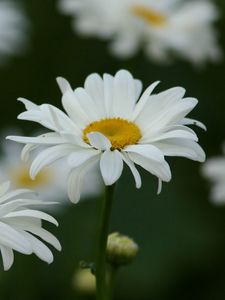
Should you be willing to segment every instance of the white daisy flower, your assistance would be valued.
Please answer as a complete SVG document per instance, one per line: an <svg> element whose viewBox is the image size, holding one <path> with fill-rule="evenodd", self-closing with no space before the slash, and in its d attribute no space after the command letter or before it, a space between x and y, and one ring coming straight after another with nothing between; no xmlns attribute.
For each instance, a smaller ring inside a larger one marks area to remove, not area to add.
<svg viewBox="0 0 225 300"><path fill-rule="evenodd" d="M68 82L62 78L57 79L59 85L63 94L62 104L68 115L52 105L44 104L39 106L23 98L18 99L23 102L27 110L18 116L19 119L37 122L51 130L37 137L9 136L7 138L18 142L27 144L22 151L22 158L26 158L33 149L44 145L49 146L35 157L30 168L30 175L33 179L42 168L63 157L67 157L72 170L68 178L68 193L71 201L78 203L83 180L94 165L98 163L105 185L112 185L118 180L122 173L124 163L128 165L134 177L137 189L141 187L141 178L135 164L140 166L159 178L159 191L162 181L168 182L171 178L170 168L164 156L181 156L201 162L205 160L205 153L198 144L198 138L194 131L185 125L194 124L204 128L202 123L185 117L196 105L198 101L194 98L183 98L185 91L182 87L173 88L157 94L151 95L153 90L159 82L155 82L147 88L139 99L143 84L138 80L134 79L128 71L120 70L114 77L105 73L102 79L98 74L91 74L85 81L84 88L77 88L73 90Z"/></svg>
<svg viewBox="0 0 225 300"><path fill-rule="evenodd" d="M213 202L217 204L225 204L225 144L223 147L223 156L214 157L209 159L203 164L202 169L202 174L208 179L212 182L212 185L210 197Z"/></svg>
<svg viewBox="0 0 225 300"><path fill-rule="evenodd" d="M5 182L0 185L0 250L2 255L4 270L8 270L12 266L14 259L13 251L17 251L24 254L28 255L33 253L45 262L50 263L53 261L53 256L50 250L41 240L45 241L60 251L61 250L61 246L58 240L49 232L42 227L42 219L58 226L57 221L49 215L40 211L28 208L29 206L43 204L45 203L39 200L29 199L28 196L33 191L26 189L9 190L10 184L9 182Z"/></svg>
<svg viewBox="0 0 225 300"><path fill-rule="evenodd" d="M0 62L4 62L6 57L7 56L15 54L21 50L25 45L27 26L27 22L26 18L23 14L18 4L13 1L4 0L0 0Z"/></svg>
<svg viewBox="0 0 225 300"><path fill-rule="evenodd" d="M20 154L23 147L21 144L17 144L10 141L7 141L2 144L3 155L0 159L0 182L7 180L11 181L11 187L15 189L20 188L27 188L36 191L49 201L59 202L65 204L67 199L65 190L66 188L66 182L61 178L68 178L69 170L65 160L58 161L50 167L46 167L41 170L33 180L29 174L30 163L31 159L24 161L20 160ZM88 173L85 179L86 183L82 192L82 199L91 198L100 194L103 188L103 184L100 175L94 169L92 172ZM53 207L58 211L62 206L57 205ZM37 155L40 151L37 150L32 154ZM52 210L52 206L47 206L47 210Z"/></svg>
<svg viewBox="0 0 225 300"><path fill-rule="evenodd" d="M216 37L212 24L219 17L216 8L210 0L187 1L175 0L104 0L60 0L60 10L65 13L75 17L74 24L74 29L83 34L90 36L96 36L105 39L113 39L110 47L114 54L122 57L131 56L143 45L146 52L149 57L155 60L164 61L170 58L171 53L176 54L195 63L201 63L208 59L216 60L220 58L221 53L217 44Z"/></svg>

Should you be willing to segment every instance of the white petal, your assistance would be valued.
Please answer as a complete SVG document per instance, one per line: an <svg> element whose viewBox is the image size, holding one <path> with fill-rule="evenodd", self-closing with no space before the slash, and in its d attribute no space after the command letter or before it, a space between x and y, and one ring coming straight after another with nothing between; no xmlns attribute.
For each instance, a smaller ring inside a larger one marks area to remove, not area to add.
<svg viewBox="0 0 225 300"><path fill-rule="evenodd" d="M130 152L136 153L146 158L148 158L155 161L159 162L163 162L164 160L164 156L162 152L156 147L152 145L143 145L140 144L136 145L132 145L128 146L123 150L129 153Z"/></svg>
<svg viewBox="0 0 225 300"><path fill-rule="evenodd" d="M151 128L152 130L152 123L159 119L161 122L164 121L165 117L168 117L168 112L170 116L171 113L173 113L185 93L184 89L179 87L175 87L158 94L154 95L151 95L149 98L145 98L149 100L142 101L146 104L142 106L142 109L135 119L135 121L142 129L147 128ZM163 122L160 127L164 126L164 122ZM146 92L146 97L147 97L147 93ZM144 93L142 97L143 97L145 93ZM137 105L136 108L137 110Z"/></svg>
<svg viewBox="0 0 225 300"><path fill-rule="evenodd" d="M193 131L185 130L181 129L183 130L177 129L179 130L171 130L167 132L153 136L151 136L151 131L148 136L148 134L144 134L141 140L140 139L140 143L151 143L161 141L163 141L167 139L177 138L178 139L185 139L192 140L197 142L198 141L198 137L197 136Z"/></svg>
<svg viewBox="0 0 225 300"><path fill-rule="evenodd" d="M24 107L28 110L39 110L39 106L28 100L24 98L21 97L17 99L17 100L21 102L26 106Z"/></svg>
<svg viewBox="0 0 225 300"><path fill-rule="evenodd" d="M10 219L10 224L12 223L13 225L22 230L28 231L33 234L39 237L51 245L59 251L61 251L61 246L57 238L48 231L41 227L37 225L33 222L28 221L24 219L20 220L18 218L13 220L13 223Z"/></svg>
<svg viewBox="0 0 225 300"><path fill-rule="evenodd" d="M49 232L43 228L42 228L35 226L25 226L23 229L30 232L43 239L43 240L51 245L59 251L62 249L60 244L57 238Z"/></svg>
<svg viewBox="0 0 225 300"><path fill-rule="evenodd" d="M32 163L30 170L30 175L33 180L37 174L42 168L47 166L59 159L64 157L68 155L75 150L73 145L69 145L63 144L65 145L57 145L46 149L39 153L36 157Z"/></svg>
<svg viewBox="0 0 225 300"><path fill-rule="evenodd" d="M190 140L180 139L168 139L161 142L159 142L155 143L155 146L159 148L166 156L176 156L185 157L196 161L203 162L205 161L205 153L201 147L195 142Z"/></svg>
<svg viewBox="0 0 225 300"><path fill-rule="evenodd" d="M40 106L42 111L46 114L56 129L55 131L58 132L56 131L60 132L61 130L66 131L73 133L77 135L80 134L80 128L63 112L56 107L52 105L50 105L44 104Z"/></svg>
<svg viewBox="0 0 225 300"><path fill-rule="evenodd" d="M68 160L69 165L74 168L75 168L81 165L91 158L101 153L99 150L91 149L83 149L76 151L75 151L69 155Z"/></svg>
<svg viewBox="0 0 225 300"><path fill-rule="evenodd" d="M111 185L117 181L121 175L122 174L123 166L123 161L121 156L118 152L117 150L112 151L108 150L109 151L105 151L101 156L100 163L100 168L103 179L105 184L107 185Z"/></svg>
<svg viewBox="0 0 225 300"><path fill-rule="evenodd" d="M162 181L159 177L158 179L158 184L157 195L159 195L161 193L162 189Z"/></svg>
<svg viewBox="0 0 225 300"><path fill-rule="evenodd" d="M102 118L102 116L99 112L94 101L93 100L85 90L86 89L81 88L77 88L76 90L75 88L74 94L77 100L85 113L88 117L88 119L90 123L96 120L98 120Z"/></svg>
<svg viewBox="0 0 225 300"><path fill-rule="evenodd" d="M10 269L12 265L14 260L14 256L13 251L11 248L1 245L0 248L2 256L4 270L6 271Z"/></svg>
<svg viewBox="0 0 225 300"><path fill-rule="evenodd" d="M114 78L114 96L113 103L112 112L110 112L110 116L115 117L121 116L119 117L121 117L130 119L133 111L136 100L136 88L134 79L130 73L125 70L121 70L116 73L116 74Z"/></svg>
<svg viewBox="0 0 225 300"><path fill-rule="evenodd" d="M109 150L112 146L111 142L102 134L98 132L92 132L88 134L87 135L87 136L91 145L92 146L97 149L102 150Z"/></svg>
<svg viewBox="0 0 225 300"><path fill-rule="evenodd" d="M157 162L155 161L140 155L136 153L129 153L129 158L135 163L139 165L149 172L156 176L162 180L167 182L170 181L171 177L171 172L168 164L165 160L162 162Z"/></svg>
<svg viewBox="0 0 225 300"><path fill-rule="evenodd" d="M107 118L110 117L110 113L112 112L113 99L114 95L114 80L113 76L112 76L108 74L104 74L103 76L104 92L105 107L106 115Z"/></svg>
<svg viewBox="0 0 225 300"><path fill-rule="evenodd" d="M140 188L142 184L140 175L137 169L134 164L130 159L126 153L124 152L121 153L122 157L122 158L126 164L127 164L131 171L134 177L136 185L136 188Z"/></svg>
<svg viewBox="0 0 225 300"><path fill-rule="evenodd" d="M148 101L151 94L155 88L160 82L161 81L157 81L155 82L148 87L142 95L137 104L136 105L135 110L133 115L133 119L137 118L137 117L144 107L147 101Z"/></svg>
<svg viewBox="0 0 225 300"><path fill-rule="evenodd" d="M207 129L205 125L201 122L200 121L188 118L184 118L181 122L181 124L186 125L195 125L201 128L206 131Z"/></svg>
<svg viewBox="0 0 225 300"><path fill-rule="evenodd" d="M56 144L65 143L65 141L62 137L58 136L53 137L44 134L38 137L34 137L18 136L8 136L5 138L19 143L30 144L38 144L49 145Z"/></svg>
<svg viewBox="0 0 225 300"><path fill-rule="evenodd" d="M24 254L31 254L32 252L31 246L29 242L23 236L10 226L2 222L0 222L0 244L6 246Z"/></svg>
<svg viewBox="0 0 225 300"><path fill-rule="evenodd" d="M71 119L81 128L82 128L87 124L89 123L88 117L85 112L80 105L75 96L73 91L67 91L67 92L63 94L62 101L62 103L63 107Z"/></svg>
<svg viewBox="0 0 225 300"><path fill-rule="evenodd" d="M37 210L24 209L26 210L23 210L12 212L4 216L4 219L15 217L30 217L40 219L42 219L51 223L57 226L58 226L58 223L55 218L54 218L48 214Z"/></svg>
<svg viewBox="0 0 225 300"><path fill-rule="evenodd" d="M140 80L136 79L133 81L135 81L135 85L136 93L135 92L136 97L136 101L139 99L143 86L142 82Z"/></svg>
<svg viewBox="0 0 225 300"><path fill-rule="evenodd" d="M21 152L21 160L25 162L26 164L29 161L30 157L30 152L31 152L40 146L38 145L30 144L26 144L23 148Z"/></svg>
<svg viewBox="0 0 225 300"><path fill-rule="evenodd" d="M61 77L57 77L56 80L60 89L62 93L63 94L68 91L72 91L72 89L69 83L65 78Z"/></svg>
<svg viewBox="0 0 225 300"><path fill-rule="evenodd" d="M98 109L100 118L105 118L106 116L105 106L104 99L104 90L103 81L101 77L97 73L93 73L86 78L85 83L84 85L85 89L92 98L94 101L94 102Z"/></svg>
<svg viewBox="0 0 225 300"><path fill-rule="evenodd" d="M33 253L37 255L40 259L48 263L48 264L52 263L54 258L52 253L46 245L31 234L27 232L21 230L21 233L28 239L31 244L32 249Z"/></svg>
<svg viewBox="0 0 225 300"><path fill-rule="evenodd" d="M9 192L3 195L0 199L0 203L2 203L6 201L11 200L16 197L20 196L21 197L26 194L34 194L35 192L29 189L18 189L10 191Z"/></svg>
<svg viewBox="0 0 225 300"><path fill-rule="evenodd" d="M80 166L72 170L68 177L68 194L70 201L74 203L78 203L80 199L81 192L84 179L84 178L87 173L96 163L100 158L100 155L99 155L90 159Z"/></svg>
<svg viewBox="0 0 225 300"><path fill-rule="evenodd" d="M0 184L0 198L2 196L9 190L10 186L10 181L5 181L7 182L2 182L4 183Z"/></svg>

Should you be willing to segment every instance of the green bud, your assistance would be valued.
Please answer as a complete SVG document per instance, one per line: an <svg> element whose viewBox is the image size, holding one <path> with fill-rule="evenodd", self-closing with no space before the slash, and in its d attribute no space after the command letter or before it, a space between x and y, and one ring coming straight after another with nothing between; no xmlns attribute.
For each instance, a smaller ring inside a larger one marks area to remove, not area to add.
<svg viewBox="0 0 225 300"><path fill-rule="evenodd" d="M108 236L107 247L107 261L111 264L115 266L120 266L130 264L137 254L139 248L137 244L130 238L127 236L122 235L117 232L113 233Z"/></svg>
<svg viewBox="0 0 225 300"><path fill-rule="evenodd" d="M82 294L87 295L93 295L95 294L96 286L96 281L95 277L91 272L91 270L86 268L87 269L79 269L75 274L73 280L73 284L76 290Z"/></svg>

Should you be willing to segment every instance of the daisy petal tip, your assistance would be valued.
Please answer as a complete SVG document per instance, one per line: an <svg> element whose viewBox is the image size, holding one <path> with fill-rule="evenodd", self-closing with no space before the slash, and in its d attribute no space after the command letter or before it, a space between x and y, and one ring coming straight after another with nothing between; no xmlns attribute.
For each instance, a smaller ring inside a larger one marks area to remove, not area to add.
<svg viewBox="0 0 225 300"><path fill-rule="evenodd" d="M80 200L80 195L76 197L69 195L68 194L69 199L72 204L78 204Z"/></svg>
<svg viewBox="0 0 225 300"><path fill-rule="evenodd" d="M136 183L136 188L139 189L141 188L142 184L143 183L138 183L137 185Z"/></svg>
<svg viewBox="0 0 225 300"><path fill-rule="evenodd" d="M17 100L18 101L23 103L27 100L26 99L22 97L18 97Z"/></svg>
<svg viewBox="0 0 225 300"><path fill-rule="evenodd" d="M71 87L69 83L65 78L61 77L57 77L56 80L57 83L62 93L64 93L72 89L71 88Z"/></svg>

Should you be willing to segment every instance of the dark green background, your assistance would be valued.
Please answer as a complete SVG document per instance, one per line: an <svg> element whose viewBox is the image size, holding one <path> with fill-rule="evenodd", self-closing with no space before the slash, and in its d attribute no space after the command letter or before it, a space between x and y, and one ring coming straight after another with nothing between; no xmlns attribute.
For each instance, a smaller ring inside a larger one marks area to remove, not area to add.
<svg viewBox="0 0 225 300"><path fill-rule="evenodd" d="M119 276L115 293L115 299L144 299L165 300L188 299L221 300L225 298L225 206L217 207L211 204L208 199L209 185L200 175L200 164L180 158L168 159L172 169L173 179L169 184L164 184L162 194L156 197L157 181L153 176L143 172L143 188L136 191L131 174L126 169L118 185L113 210L111 231L117 230L133 237L140 246L139 255L132 266L122 269ZM178 85L186 87L188 96L193 96L199 99L199 104L191 116L204 122L208 128L207 133L196 128L200 141L208 156L219 154L224 135L225 117L225 99L224 95L225 69L224 62L217 64L208 64L200 70L185 62L177 60L173 65L164 67L151 63L142 53L128 60L117 60L107 52L107 43L94 39L85 39L73 33L71 27L71 18L60 15L57 11L57 1L49 0L15 0L23 4L32 25L28 37L28 47L24 55L10 60L8 64L0 69L1 125L2 129L19 126L28 134L39 127L35 124L16 120L16 116L23 111L23 106L15 100L18 96L23 96L37 103L50 103L60 107L60 93L55 81L56 77L60 75L68 79L74 87L81 86L86 76L93 72L114 74L118 69L125 68L131 71L136 78L140 78L146 87L155 80L161 80L158 91ZM0 298L6 300L21 299L25 300L66 299L84 299L72 288L72 277L80 259L93 260L94 245L99 203L97 199L74 206L69 205L62 215L57 217L60 223L60 228L49 227L61 241L63 250L60 254L55 252L55 261L50 267L34 256L15 255L15 263L10 271L0 273ZM224 34L224 22L225 2L221 0L216 2L221 12L221 19L216 25L220 34L220 43L224 50L225 45Z"/></svg>

